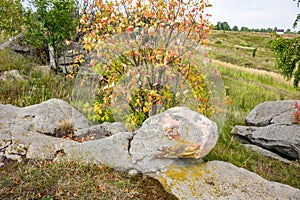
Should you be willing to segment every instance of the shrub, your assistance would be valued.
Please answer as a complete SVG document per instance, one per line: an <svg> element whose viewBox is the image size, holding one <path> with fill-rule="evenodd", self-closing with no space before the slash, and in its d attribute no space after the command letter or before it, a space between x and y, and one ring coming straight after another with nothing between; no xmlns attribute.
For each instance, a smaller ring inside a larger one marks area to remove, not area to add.
<svg viewBox="0 0 300 200"><path fill-rule="evenodd" d="M97 101L93 106L96 114L89 117L100 122L109 121L114 117L126 122L130 129L134 129L150 116L174 106L184 105L188 106L197 105L194 109L209 116L213 112L209 103L210 92L204 79L207 72L202 72L199 67L205 61L203 57L197 58L196 54L201 54L201 44L206 44L205 39L212 27L208 20L209 15L204 13L205 8L211 6L205 1L180 1L174 0L166 1L144 0L130 1L119 0L106 2L102 1L96 1L84 10L81 22L80 34L84 35L83 40L87 51L91 53L92 58L90 64L99 76L99 86L97 96Z"/></svg>

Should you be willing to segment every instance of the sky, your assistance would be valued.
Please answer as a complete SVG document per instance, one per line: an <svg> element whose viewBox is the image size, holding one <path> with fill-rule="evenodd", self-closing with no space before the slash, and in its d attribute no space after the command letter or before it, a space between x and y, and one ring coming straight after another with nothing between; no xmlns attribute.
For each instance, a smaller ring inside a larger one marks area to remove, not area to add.
<svg viewBox="0 0 300 200"><path fill-rule="evenodd" d="M295 30L292 27L298 13L300 13L300 7L297 7L297 2L292 0L210 0L209 2L214 6L206 9L207 13L213 14L210 20L215 26L219 22L227 22L231 28L236 24L240 29L242 26L250 28L269 28L288 29ZM300 24L296 29L296 31L300 29Z"/></svg>

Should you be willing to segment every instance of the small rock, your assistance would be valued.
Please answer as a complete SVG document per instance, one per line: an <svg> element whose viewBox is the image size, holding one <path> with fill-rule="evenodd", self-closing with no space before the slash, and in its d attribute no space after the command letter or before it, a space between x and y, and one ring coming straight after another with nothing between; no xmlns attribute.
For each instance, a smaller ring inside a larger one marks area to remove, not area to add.
<svg viewBox="0 0 300 200"><path fill-rule="evenodd" d="M262 148L256 145L246 144L242 145L245 146L245 147L250 149L264 156L272 158L280 161L284 163L289 164L293 163L292 161L285 159L272 152Z"/></svg>
<svg viewBox="0 0 300 200"><path fill-rule="evenodd" d="M25 81L25 80L21 74L20 74L18 70L9 70L11 71L6 71L1 75L0 76L0 81L8 81L12 82L17 81Z"/></svg>

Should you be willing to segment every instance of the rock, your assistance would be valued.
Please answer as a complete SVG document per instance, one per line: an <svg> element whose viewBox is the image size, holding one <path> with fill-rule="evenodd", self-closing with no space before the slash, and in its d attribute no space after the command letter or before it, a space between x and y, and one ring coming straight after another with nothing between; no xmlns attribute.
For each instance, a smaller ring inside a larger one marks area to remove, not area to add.
<svg viewBox="0 0 300 200"><path fill-rule="evenodd" d="M201 159L214 147L218 137L216 124L200 114L183 107L172 108L160 114L151 117L145 121L142 127L133 133L127 132L123 124L119 123L106 123L99 125L89 125L88 120L66 102L56 99L52 99L39 104L22 108L10 105L0 105L0 166L3 166L8 158L18 160L25 158L58 160L63 159L91 162L99 164L105 164L117 170L126 171L132 173L144 172L159 180L167 190L175 195L180 199L288 199L300 199L300 191L287 185L267 181L259 176L244 169L238 168L231 164L218 161L203 163ZM82 142L55 137L55 131L63 127L72 128L78 136L96 133L101 138Z"/></svg>
<svg viewBox="0 0 300 200"><path fill-rule="evenodd" d="M108 123L110 122L104 122L103 124L91 126L86 128L77 130L74 132L74 136L78 138L84 138L88 137L93 140L96 139L100 139L108 137L122 132L126 132L128 131L125 127L125 125L120 122Z"/></svg>
<svg viewBox="0 0 300 200"><path fill-rule="evenodd" d="M109 131L110 133L111 131L111 135L117 134L121 132L128 132L128 131L124 124L120 122L108 123L110 122L105 122L100 125L104 128L104 129Z"/></svg>
<svg viewBox="0 0 300 200"><path fill-rule="evenodd" d="M0 105L0 152L4 153L5 157L19 160L22 157L43 159L47 158L48 159L55 157L56 152L62 149L72 148L72 146L76 146L78 142L66 140L60 138L50 137L59 129L67 127L77 129L77 130L85 128L89 126L88 120L66 102L58 99L53 99L31 106L20 108L10 105Z"/></svg>
<svg viewBox="0 0 300 200"><path fill-rule="evenodd" d="M5 42L0 45L0 50L2 50L6 48L8 48L13 51L17 53L30 53L30 48L27 47L19 44L21 43L19 41L23 39L23 35L21 34L18 35L14 37L11 37L9 40Z"/></svg>
<svg viewBox="0 0 300 200"><path fill-rule="evenodd" d="M86 53L84 49L84 46L78 43L74 42L69 42L71 43L67 46L65 48L61 53L61 55L58 60L59 66L63 73L68 73L66 72L70 71L74 73L79 71L79 65L81 65L79 59L80 56L82 55L86 56Z"/></svg>
<svg viewBox="0 0 300 200"><path fill-rule="evenodd" d="M26 107L19 110L18 115L18 119L15 123L13 127L13 132L17 133L27 131L31 129L37 132L45 134L54 135L55 130L64 126L72 126L75 130L80 129L88 127L89 123L87 119L80 113L66 102L58 99L51 99L41 103Z"/></svg>
<svg viewBox="0 0 300 200"><path fill-rule="evenodd" d="M232 164L220 161L212 161L205 163L190 161L190 162L178 160L167 168L167 170L153 176L159 180L168 192L174 194L177 198L186 200L207 199L228 199L232 200L249 199L259 199L272 200L276 199L281 200L289 199L293 200L300 199L300 190L284 184L268 181L256 174L248 171L242 168L239 168Z"/></svg>
<svg viewBox="0 0 300 200"><path fill-rule="evenodd" d="M300 100L286 100L282 101L265 102L255 107L249 114L246 119L246 124L249 126L235 126L231 132L238 139L243 143L256 145L262 148L270 151L280 156L291 160L295 160L300 159L300 125L294 123L294 113L296 112L295 103L296 101L300 105Z"/></svg>
<svg viewBox="0 0 300 200"><path fill-rule="evenodd" d="M49 65L44 65L40 66L35 66L34 69L37 70L41 71L41 72L49 74L51 70L51 66Z"/></svg>
<svg viewBox="0 0 300 200"><path fill-rule="evenodd" d="M215 145L218 138L218 134L217 125L212 121L200 114L183 107L174 107L158 115L152 116L145 121L140 129L135 132L131 144L130 151L132 162L135 166L137 170L145 173L156 172L166 167L179 158L189 158L198 159L203 157L208 154Z"/></svg>
<svg viewBox="0 0 300 200"><path fill-rule="evenodd" d="M76 152L71 155L74 158L78 157L77 159L82 161L83 160L90 162L92 161L96 163L100 163L105 164L117 170L125 171L129 171L135 169L135 165L131 161L130 155L128 149L129 143L133 136L132 133L126 132L121 132L105 138L104 139L98 140L89 141L81 143L77 154ZM80 157L77 156L80 155Z"/></svg>
<svg viewBox="0 0 300 200"><path fill-rule="evenodd" d="M99 125L95 125L91 126L86 118L66 102L58 99L50 99L50 100L34 105L22 108L10 105L0 105L0 166L4 165L5 159L12 159L21 161L23 158L36 159L60 159L62 156L67 159L92 162L105 164L120 170L127 171L134 169L130 157L128 150L129 143L132 138L132 133L125 132L125 126L121 123L106 123ZM91 140L81 143L73 140L54 137L57 136L57 130L68 128L74 130L78 137L83 136L91 136L95 134L95 138L88 138Z"/></svg>
<svg viewBox="0 0 300 200"><path fill-rule="evenodd" d="M19 72L18 70L9 70L11 71L6 71L1 75L0 76L0 81L11 81L9 82L18 81L25 81L23 77Z"/></svg>
<svg viewBox="0 0 300 200"><path fill-rule="evenodd" d="M258 105L252 110L246 118L246 125L252 126L267 126L271 124L282 124L289 125L293 124L294 120L295 104L296 101L300 106L300 100L281 100L283 101L279 101L265 102Z"/></svg>
<svg viewBox="0 0 300 200"><path fill-rule="evenodd" d="M300 126L295 124L296 125L270 125L266 127L253 127L239 126L235 126L231 133L243 143L248 143L257 145L263 148L271 151L283 157L294 160L299 159L299 156L297 148L300 149Z"/></svg>
<svg viewBox="0 0 300 200"><path fill-rule="evenodd" d="M262 148L256 145L246 144L243 145L243 146L256 152L267 157L269 157L280 161L284 163L289 164L293 163L293 162L287 159L285 159L272 152Z"/></svg>

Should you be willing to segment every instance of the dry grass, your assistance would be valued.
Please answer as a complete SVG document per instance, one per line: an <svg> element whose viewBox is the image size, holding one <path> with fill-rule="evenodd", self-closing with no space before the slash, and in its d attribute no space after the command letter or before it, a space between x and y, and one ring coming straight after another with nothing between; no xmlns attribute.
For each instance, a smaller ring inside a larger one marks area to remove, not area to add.
<svg viewBox="0 0 300 200"><path fill-rule="evenodd" d="M152 178L139 174L134 176L130 176L124 172L119 172L105 166L99 166L91 164L66 161L55 162L46 160L42 161L29 160L23 163L9 162L4 168L0 168L0 199L91 199L112 200L119 199L130 200L128 199L137 200L139 199L148 200L158 199L163 200L176 200L175 196L171 195L165 191L159 182Z"/></svg>
<svg viewBox="0 0 300 200"><path fill-rule="evenodd" d="M282 75L278 73L272 71L262 70L264 69L249 68L241 66L238 66L233 64L220 61L216 60L213 60L213 63L216 65L227 68L238 70L255 75L261 75L271 77L283 84L287 84L292 86L293 85L293 81L291 80L286 80L286 78Z"/></svg>

